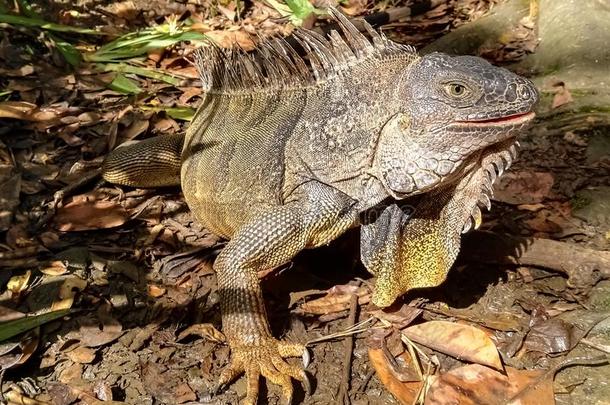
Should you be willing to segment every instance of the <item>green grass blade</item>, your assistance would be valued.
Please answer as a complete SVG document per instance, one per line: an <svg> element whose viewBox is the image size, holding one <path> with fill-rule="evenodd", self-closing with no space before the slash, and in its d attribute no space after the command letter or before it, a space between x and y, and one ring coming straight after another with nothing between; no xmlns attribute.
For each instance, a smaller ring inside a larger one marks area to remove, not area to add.
<svg viewBox="0 0 610 405"><path fill-rule="evenodd" d="M115 76L114 80L110 83L108 87L113 90L126 95L138 94L143 91L134 80L132 80L120 73Z"/></svg>
<svg viewBox="0 0 610 405"><path fill-rule="evenodd" d="M195 41L205 39L205 35L194 31L184 31L176 34L172 34L158 31L153 31L149 29L138 33L129 33L101 47L96 51L92 53L84 55L84 59L91 62L114 62L122 59L133 58L144 55L152 50L166 48L182 41Z"/></svg>
<svg viewBox="0 0 610 405"><path fill-rule="evenodd" d="M29 330L67 315L70 313L70 309L66 309L62 310L50 312L37 315L29 316L14 320L0 323L0 342L4 341Z"/></svg>
<svg viewBox="0 0 610 405"><path fill-rule="evenodd" d="M2 13L4 14L0 14L0 23L4 23L29 27L35 27L51 31L82 34L93 35L108 35L91 29L74 27L60 24L51 23L41 19L18 16Z"/></svg>
<svg viewBox="0 0 610 405"><path fill-rule="evenodd" d="M55 35L49 34L49 36L54 43L57 49L62 55L69 64L74 67L78 67L82 60L82 56L80 52L71 44Z"/></svg>
<svg viewBox="0 0 610 405"><path fill-rule="evenodd" d="M97 64L96 67L103 71L112 71L120 73L128 73L150 78L170 84L174 86L179 86L183 80L170 74L159 71L128 65L124 63L110 63L106 64Z"/></svg>
<svg viewBox="0 0 610 405"><path fill-rule="evenodd" d="M172 118L185 121L191 121L196 113L196 109L189 107L162 107L154 106L142 105L138 107L142 110L147 111L161 112L162 111Z"/></svg>

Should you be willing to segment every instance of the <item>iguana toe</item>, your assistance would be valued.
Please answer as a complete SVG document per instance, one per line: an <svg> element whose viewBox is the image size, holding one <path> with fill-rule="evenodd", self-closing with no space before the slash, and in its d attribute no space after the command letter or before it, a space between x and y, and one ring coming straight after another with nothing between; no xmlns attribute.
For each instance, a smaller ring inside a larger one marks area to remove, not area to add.
<svg viewBox="0 0 610 405"><path fill-rule="evenodd" d="M302 382L306 392L310 394L311 388L309 378L301 367L288 364L283 358L288 357L301 357L306 350L303 345L291 343L274 339L268 339L262 342L251 345L237 346L232 349L232 362L222 373L219 382L219 387L224 386L237 377L240 373L245 373L247 381L247 395L243 402L244 405L254 405L257 401L259 390L259 380L261 376L275 384L280 385L284 403L290 404L293 396L293 388L292 379Z"/></svg>

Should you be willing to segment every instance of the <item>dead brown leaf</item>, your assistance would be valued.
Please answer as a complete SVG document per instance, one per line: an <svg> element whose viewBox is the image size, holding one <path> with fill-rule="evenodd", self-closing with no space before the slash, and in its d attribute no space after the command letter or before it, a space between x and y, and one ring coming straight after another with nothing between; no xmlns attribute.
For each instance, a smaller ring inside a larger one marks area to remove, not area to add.
<svg viewBox="0 0 610 405"><path fill-rule="evenodd" d="M338 285L328 290L326 296L303 303L299 308L299 312L320 315L343 311L349 309L351 297L355 293L358 297L358 304L363 305L370 302L371 292L369 288L365 286L343 285Z"/></svg>
<svg viewBox="0 0 610 405"><path fill-rule="evenodd" d="M409 325L414 320L422 313L422 309L403 304L399 309L394 311L385 309L381 309L375 310L370 312L371 315L383 320L387 321L393 324L397 329L401 329Z"/></svg>
<svg viewBox="0 0 610 405"><path fill-rule="evenodd" d="M95 351L89 348L80 346L67 353L66 354L68 358L75 363L84 364L88 364L92 363L96 355Z"/></svg>
<svg viewBox="0 0 610 405"><path fill-rule="evenodd" d="M341 9L346 14L350 16L359 16L365 13L367 9L368 0L349 0L341 4Z"/></svg>
<svg viewBox="0 0 610 405"><path fill-rule="evenodd" d="M180 333L177 338L178 341L182 340L186 337L192 335L198 336L212 342L218 343L222 343L226 342L226 337L211 324L209 323L202 324L198 324L192 325L187 328Z"/></svg>
<svg viewBox="0 0 610 405"><path fill-rule="evenodd" d="M110 312L111 307L108 303L100 307L97 312L97 317L85 317L79 318L80 329L76 331L70 332L65 336L69 339L75 339L80 341L82 346L91 347L96 347L104 345L113 341L120 337L123 333L122 325L115 319L111 317Z"/></svg>
<svg viewBox="0 0 610 405"><path fill-rule="evenodd" d="M24 274L14 276L10 278L6 285L6 289L15 295L18 295L26 289L31 276L31 270L27 270Z"/></svg>
<svg viewBox="0 0 610 405"><path fill-rule="evenodd" d="M425 323L409 327L403 330L402 333L412 340L422 345L459 359L489 366L502 371L503 366L498 352L496 346L483 330L470 325L461 324L445 321L430 321Z"/></svg>
<svg viewBox="0 0 610 405"><path fill-rule="evenodd" d="M67 271L67 267L65 263L63 261L59 260L54 260L56 261L49 262L47 266L41 269L40 271L44 274L52 276L58 276L66 273Z"/></svg>
<svg viewBox="0 0 610 405"><path fill-rule="evenodd" d="M223 48L229 48L234 47L237 45L247 51L253 50L255 48L255 44L249 34L244 31L240 30L235 31L225 30L216 30L204 33L219 46Z"/></svg>
<svg viewBox="0 0 610 405"><path fill-rule="evenodd" d="M555 403L552 377L538 384L537 378L544 374L544 370L518 370L510 367L506 368L506 375L484 366L477 364L471 364L454 369L437 377L428 390L425 401L425 405L447 405L451 404L470 405L494 405L498 404L541 405L550 405ZM519 397L517 401L512 403L511 399L533 383L538 385Z"/></svg>
<svg viewBox="0 0 610 405"><path fill-rule="evenodd" d="M111 228L119 226L126 222L129 217L129 213L119 203L112 201L100 200L101 196L94 193L74 197L73 201L58 209L53 221L56 229L63 232L74 231L81 231L99 229Z"/></svg>
<svg viewBox="0 0 610 405"><path fill-rule="evenodd" d="M534 351L551 354L564 352L571 349L578 341L578 332L573 325L566 322L558 318L551 318L532 326L524 342L524 348L530 351Z"/></svg>
<svg viewBox="0 0 610 405"><path fill-rule="evenodd" d="M369 348L368 351L369 360L373 367L379 379L387 390L402 404L409 405L414 403L423 383L421 382L402 382L395 376L382 348Z"/></svg>
<svg viewBox="0 0 610 405"><path fill-rule="evenodd" d="M520 172L509 172L502 176L499 183L495 189L495 195L494 199L501 202L518 205L527 204L534 204L542 202L549 195L554 183L554 176L548 172L518 171Z"/></svg>
<svg viewBox="0 0 610 405"><path fill-rule="evenodd" d="M555 92L552 103L551 108L557 108L573 101L571 94L565 85L564 81L559 81L553 84Z"/></svg>
<svg viewBox="0 0 610 405"><path fill-rule="evenodd" d="M58 297L53 303L51 307L53 311L71 308L74 301L75 296L77 292L83 291L87 286L87 281L80 278L74 275L71 275L65 278L59 290Z"/></svg>

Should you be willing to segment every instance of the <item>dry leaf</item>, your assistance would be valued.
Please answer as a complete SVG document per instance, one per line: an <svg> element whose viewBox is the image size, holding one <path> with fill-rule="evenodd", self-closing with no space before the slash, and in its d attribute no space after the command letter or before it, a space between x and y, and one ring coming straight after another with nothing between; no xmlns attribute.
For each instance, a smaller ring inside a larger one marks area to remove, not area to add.
<svg viewBox="0 0 610 405"><path fill-rule="evenodd" d="M31 276L31 271L27 270L24 274L11 277L7 283L6 289L10 291L14 294L19 294L27 288L28 283Z"/></svg>
<svg viewBox="0 0 610 405"><path fill-rule="evenodd" d="M226 342L226 337L211 324L209 323L205 323L203 324L198 324L192 325L185 329L178 335L177 340L179 341L190 335L195 335L216 343L222 343Z"/></svg>
<svg viewBox="0 0 610 405"><path fill-rule="evenodd" d="M77 276L71 275L65 279L60 288L58 295L58 299L53 302L51 309L54 311L71 308L77 291L79 292L84 290L87 286L87 282Z"/></svg>
<svg viewBox="0 0 610 405"><path fill-rule="evenodd" d="M218 30L206 32L206 36L209 38L219 46L223 48L230 48L234 47L238 45L242 48L247 51L253 50L255 48L255 44L249 34L244 31L238 30L239 31Z"/></svg>
<svg viewBox="0 0 610 405"><path fill-rule="evenodd" d="M341 4L341 9L346 14L350 16L359 16L365 13L367 9L368 0L349 0Z"/></svg>
<svg viewBox="0 0 610 405"><path fill-rule="evenodd" d="M508 172L501 177L499 183L495 188L495 195L494 199L501 202L520 205L525 204L534 204L542 202L549 194L554 183L554 177L551 173L543 172L519 171L521 172Z"/></svg>
<svg viewBox="0 0 610 405"><path fill-rule="evenodd" d="M156 298L160 297L165 294L167 290L164 288L159 287L151 284L152 285L148 285L148 295L151 297Z"/></svg>
<svg viewBox="0 0 610 405"><path fill-rule="evenodd" d="M499 354L495 345L485 332L480 329L470 325L460 324L444 321L430 321L425 323L409 327L403 330L402 333L412 340L418 343L461 360L464 360L489 366L499 370L503 370L503 366Z"/></svg>
<svg viewBox="0 0 610 405"><path fill-rule="evenodd" d="M398 310L379 309L370 312L371 315L376 317L379 319L392 323L395 328L400 329L404 328L410 324L422 313L422 309L403 304Z"/></svg>
<svg viewBox="0 0 610 405"><path fill-rule="evenodd" d="M126 222L129 217L129 213L119 203L112 201L97 200L95 194L76 196L73 201L66 205L58 209L53 221L56 229L63 232L74 231L80 231L110 228L119 226Z"/></svg>
<svg viewBox="0 0 610 405"><path fill-rule="evenodd" d="M75 363L84 364L88 364L92 363L95 358L95 351L89 348L80 346L75 349L67 353L66 354L69 359Z"/></svg>
<svg viewBox="0 0 610 405"><path fill-rule="evenodd" d="M415 399L418 394L423 383L421 382L401 382L395 375L385 356L383 349L377 348L369 348L368 353L369 359L379 379L387 390L402 404L409 405L413 404Z"/></svg>
<svg viewBox="0 0 610 405"><path fill-rule="evenodd" d="M56 260L51 262L46 267L40 270L42 273L47 275L54 276L58 276L66 273L67 271L67 267L65 263L60 260Z"/></svg>
<svg viewBox="0 0 610 405"><path fill-rule="evenodd" d="M358 297L358 304L363 305L370 302L371 293L369 288L365 286L339 285L328 290L326 296L303 303L299 308L299 312L320 315L343 311L349 309L351 297L355 293Z"/></svg>
<svg viewBox="0 0 610 405"><path fill-rule="evenodd" d="M22 318L26 315L23 313L4 306L0 305L0 323L18 319Z"/></svg>
<svg viewBox="0 0 610 405"><path fill-rule="evenodd" d="M573 101L571 94L565 85L565 82L559 81L552 85L555 90L555 94L552 103L551 108L557 108Z"/></svg>
<svg viewBox="0 0 610 405"><path fill-rule="evenodd" d="M97 317L85 317L79 318L80 327L78 331L69 332L66 336L67 339L76 339L80 341L82 346L91 347L97 347L111 342L120 337L123 333L121 324L115 319L110 316L110 311L111 307L108 303L98 308Z"/></svg>
<svg viewBox="0 0 610 405"><path fill-rule="evenodd" d="M502 404L523 405L549 405L554 404L553 382L551 378L541 381L538 385L520 395L514 402L510 400L529 386L535 383L537 378L544 374L543 370L522 371L509 367L505 368L507 375L481 365L473 364L456 368L438 377L431 385L427 393L425 403L427 405L491 405Z"/></svg>

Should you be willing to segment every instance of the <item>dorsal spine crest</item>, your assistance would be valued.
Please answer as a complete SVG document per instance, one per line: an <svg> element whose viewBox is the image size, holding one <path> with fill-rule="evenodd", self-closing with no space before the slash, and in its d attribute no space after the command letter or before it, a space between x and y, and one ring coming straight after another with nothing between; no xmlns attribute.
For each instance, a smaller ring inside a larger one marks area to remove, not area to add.
<svg viewBox="0 0 610 405"><path fill-rule="evenodd" d="M340 27L341 34L334 29L325 37L313 31L297 28L292 35L304 52L304 57L283 38L259 39L259 44L253 52L249 53L238 47L223 49L211 41L196 52L196 63L205 92L223 94L263 91L270 92L315 85L331 79L348 71L356 64L375 59L381 61L385 58L402 56L410 60L417 56L414 47L395 43L373 28L367 23L363 22L369 38L364 35L342 14L334 8L329 8L328 12Z"/></svg>

